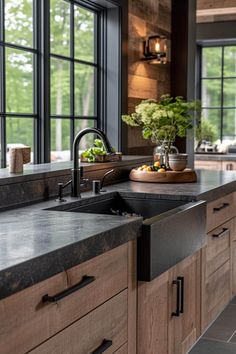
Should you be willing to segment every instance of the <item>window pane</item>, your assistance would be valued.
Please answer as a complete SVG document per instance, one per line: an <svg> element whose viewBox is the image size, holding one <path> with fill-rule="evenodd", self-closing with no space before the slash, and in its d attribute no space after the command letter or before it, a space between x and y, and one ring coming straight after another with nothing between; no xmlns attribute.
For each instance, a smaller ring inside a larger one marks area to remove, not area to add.
<svg viewBox="0 0 236 354"><path fill-rule="evenodd" d="M95 121L93 120L89 120L75 119L75 135L81 130L88 127L94 127L95 125ZM93 146L94 136L94 134L90 133L92 134L86 134L81 140L80 146L80 150L84 150L92 146Z"/></svg>
<svg viewBox="0 0 236 354"><path fill-rule="evenodd" d="M63 161L69 161L70 159L70 119L51 119L51 160L52 162Z"/></svg>
<svg viewBox="0 0 236 354"><path fill-rule="evenodd" d="M224 138L228 138L236 136L236 110L234 109L225 109L223 112L223 134Z"/></svg>
<svg viewBox="0 0 236 354"><path fill-rule="evenodd" d="M68 61L60 60L51 57L51 114L64 115L70 115L70 64Z"/></svg>
<svg viewBox="0 0 236 354"><path fill-rule="evenodd" d="M22 144L26 146L30 146L31 148L31 162L33 162L33 138L34 134L33 131L34 119L32 118L25 118L7 117L6 120L6 131L7 153L7 160L9 163L9 149L10 147L14 147L14 144L18 144L16 145Z"/></svg>
<svg viewBox="0 0 236 354"><path fill-rule="evenodd" d="M74 38L75 44L74 49L75 53L75 57L82 60L93 62L95 61L95 52L94 54L95 49L94 45L95 37L94 30L95 14L81 7L74 6Z"/></svg>
<svg viewBox="0 0 236 354"><path fill-rule="evenodd" d="M224 106L227 107L236 107L236 79L224 79L224 90L223 94L224 98Z"/></svg>
<svg viewBox="0 0 236 354"><path fill-rule="evenodd" d="M221 72L222 48L220 47L204 47L202 50L202 77L219 77L221 76Z"/></svg>
<svg viewBox="0 0 236 354"><path fill-rule="evenodd" d="M202 80L202 106L205 107L220 107L221 105L221 80L219 79L206 79Z"/></svg>
<svg viewBox="0 0 236 354"><path fill-rule="evenodd" d="M75 104L75 115L86 116L93 116L96 114L94 105L95 101L94 99L95 95L95 83L94 85L95 69L92 67L87 65L79 64L75 64L75 98L74 96Z"/></svg>
<svg viewBox="0 0 236 354"><path fill-rule="evenodd" d="M5 0L5 38L6 42L12 43L20 45L29 47L33 47L33 0Z"/></svg>
<svg viewBox="0 0 236 354"><path fill-rule="evenodd" d="M29 53L19 50L8 48L6 48L6 112L29 113L33 113L33 54Z"/></svg>
<svg viewBox="0 0 236 354"><path fill-rule="evenodd" d="M54 53L66 56L70 56L70 5L68 2L59 0L51 0L50 5L51 3L50 12L50 36L51 52Z"/></svg>
<svg viewBox="0 0 236 354"><path fill-rule="evenodd" d="M228 46L224 48L224 76L236 76L236 46L228 47Z"/></svg>
<svg viewBox="0 0 236 354"><path fill-rule="evenodd" d="M217 133L217 137L220 138L221 122L221 111L218 109L203 109L202 112L202 119L207 119L215 128Z"/></svg>

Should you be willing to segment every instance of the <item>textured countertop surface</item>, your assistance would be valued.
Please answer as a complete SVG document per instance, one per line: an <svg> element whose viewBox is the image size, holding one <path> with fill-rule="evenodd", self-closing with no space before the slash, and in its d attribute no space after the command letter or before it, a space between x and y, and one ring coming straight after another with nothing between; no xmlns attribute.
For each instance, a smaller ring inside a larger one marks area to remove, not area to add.
<svg viewBox="0 0 236 354"><path fill-rule="evenodd" d="M130 181L109 187L109 190L114 191L141 193L147 194L151 197L158 197L162 199L187 200L204 200L208 202L221 197L226 194L236 191L236 171L224 171L202 170L197 170L197 182L193 183L169 183L171 184L132 182Z"/></svg>
<svg viewBox="0 0 236 354"><path fill-rule="evenodd" d="M58 211L48 211L43 209L59 205L54 201L49 201L0 213L0 298L3 298L34 284L75 265L83 262L132 239L134 239L140 235L142 219L135 217L128 218L120 216L103 215ZM114 185L107 188L108 192L116 191L124 193L139 193L148 198L182 200L202 200L211 201L236 190L236 171L197 171L199 180L195 183L171 184L156 184L150 183L128 182ZM91 192L83 194L83 198L91 198ZM74 201L67 197L68 204Z"/></svg>

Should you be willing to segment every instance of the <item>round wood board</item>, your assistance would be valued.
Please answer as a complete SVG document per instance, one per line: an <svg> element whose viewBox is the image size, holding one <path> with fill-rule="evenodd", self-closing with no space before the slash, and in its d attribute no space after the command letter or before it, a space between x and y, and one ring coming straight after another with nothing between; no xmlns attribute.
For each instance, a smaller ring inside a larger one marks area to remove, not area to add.
<svg viewBox="0 0 236 354"><path fill-rule="evenodd" d="M157 172L153 171L153 172L140 171L136 169L132 169L129 176L130 180L139 182L160 183L182 183L195 182L197 181L197 177L196 172L190 169L186 169L183 171L175 171Z"/></svg>

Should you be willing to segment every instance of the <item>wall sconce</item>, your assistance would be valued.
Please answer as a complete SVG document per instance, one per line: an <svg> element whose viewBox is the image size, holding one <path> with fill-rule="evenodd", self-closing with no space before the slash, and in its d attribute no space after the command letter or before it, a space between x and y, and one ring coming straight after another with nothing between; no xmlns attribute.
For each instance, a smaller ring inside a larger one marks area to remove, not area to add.
<svg viewBox="0 0 236 354"><path fill-rule="evenodd" d="M161 35L152 35L154 36L149 36L145 42L144 40L143 47L143 51L144 57L140 60L146 61L150 64L166 64L168 60L168 54L167 56L168 46L168 41L166 37Z"/></svg>

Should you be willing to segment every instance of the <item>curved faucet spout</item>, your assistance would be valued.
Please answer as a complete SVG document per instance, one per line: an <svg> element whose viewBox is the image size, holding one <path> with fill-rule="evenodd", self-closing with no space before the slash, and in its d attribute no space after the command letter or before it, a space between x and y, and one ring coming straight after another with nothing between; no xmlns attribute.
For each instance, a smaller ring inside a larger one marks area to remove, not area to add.
<svg viewBox="0 0 236 354"><path fill-rule="evenodd" d="M73 143L73 159L72 180L72 197L80 197L80 183L81 177L79 159L79 148L80 142L83 136L89 133L93 133L99 136L103 142L105 148L107 153L110 154L114 153L111 145L108 139L104 133L104 132L96 128L86 128L82 130L76 135L76 136Z"/></svg>

